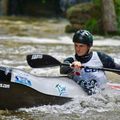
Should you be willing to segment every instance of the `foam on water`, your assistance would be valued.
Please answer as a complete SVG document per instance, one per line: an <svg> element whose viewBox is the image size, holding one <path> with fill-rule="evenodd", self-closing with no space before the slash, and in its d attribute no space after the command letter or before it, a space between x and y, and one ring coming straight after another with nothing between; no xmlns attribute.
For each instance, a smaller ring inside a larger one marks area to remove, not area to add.
<svg viewBox="0 0 120 120"><path fill-rule="evenodd" d="M12 36L0 36L0 40L10 40L24 43L25 42L30 43L34 43L49 44L47 43L52 44L73 44L72 41L72 37L68 36L65 36L59 37L56 39L44 38L30 37L26 37ZM119 39L107 38L102 38L101 40L101 38L96 40L96 39L95 37L94 44L96 46L120 46L120 41ZM114 43L113 41L114 39Z"/></svg>
<svg viewBox="0 0 120 120"><path fill-rule="evenodd" d="M61 105L56 105L50 106L52 105L46 105L38 107L35 107L27 109L25 108L19 109L20 111L31 112L31 113L35 111L40 112L48 113L52 114L56 113L54 114L71 114L75 113L84 114L89 111L94 112L94 111L99 112L112 111L116 110L120 110L120 91L119 94L114 94L114 92L110 91L105 91L107 92L103 92L103 93L90 96L86 96L86 97L81 96L81 97L74 100L73 101L60 106Z"/></svg>
<svg viewBox="0 0 120 120"><path fill-rule="evenodd" d="M30 37L26 37L12 36L0 36L0 40L7 40L12 39L10 40L15 41L25 43L23 42L31 43L35 43L48 44L48 43L55 44L60 44L58 43L63 44L72 44L72 42L71 38L67 36L61 37L60 37L57 39L43 38Z"/></svg>

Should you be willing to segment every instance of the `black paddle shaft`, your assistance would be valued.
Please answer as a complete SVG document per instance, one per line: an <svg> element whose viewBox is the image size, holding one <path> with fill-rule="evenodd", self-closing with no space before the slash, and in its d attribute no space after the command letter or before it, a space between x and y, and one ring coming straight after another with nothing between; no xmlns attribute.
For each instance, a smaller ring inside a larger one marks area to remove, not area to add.
<svg viewBox="0 0 120 120"><path fill-rule="evenodd" d="M55 58L49 55L43 54L29 54L31 55L27 55L27 61L29 65L33 68L38 68L47 67L51 67L63 65L70 66L70 64L68 64L62 63ZM108 68L104 68L91 66L82 66L82 68L85 68L86 67L90 69L102 70L103 71L115 72L120 73L120 70Z"/></svg>

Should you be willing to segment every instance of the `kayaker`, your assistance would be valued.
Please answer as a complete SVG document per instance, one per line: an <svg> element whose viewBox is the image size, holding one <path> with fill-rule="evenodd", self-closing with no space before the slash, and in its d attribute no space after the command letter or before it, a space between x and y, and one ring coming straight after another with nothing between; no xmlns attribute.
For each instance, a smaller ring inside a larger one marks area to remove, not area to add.
<svg viewBox="0 0 120 120"><path fill-rule="evenodd" d="M88 67L82 68L82 66L89 66L102 67L116 69L120 69L120 65L116 64L113 58L106 54L101 52L96 51L92 51L91 48L93 45L93 37L91 33L89 31L85 30L78 30L73 36L73 40L75 51L75 55L74 55L71 57L66 58L64 61L64 63L66 63L70 64L70 67L68 66L61 65L60 69L60 73L63 74L68 74L69 78L70 77L82 87L87 93L89 95L96 93L99 89L104 89L105 86L104 86L107 81L107 78L105 72L100 70L92 69L86 68Z"/></svg>

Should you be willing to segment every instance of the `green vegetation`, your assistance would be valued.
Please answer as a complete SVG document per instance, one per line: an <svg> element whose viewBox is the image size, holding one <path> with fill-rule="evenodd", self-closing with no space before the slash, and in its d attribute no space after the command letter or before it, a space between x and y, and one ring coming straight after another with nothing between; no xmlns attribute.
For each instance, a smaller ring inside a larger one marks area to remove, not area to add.
<svg viewBox="0 0 120 120"><path fill-rule="evenodd" d="M95 30L97 32L95 33L100 33L98 24L96 23L98 23L97 20L98 19L93 18L89 20L88 20L85 25L85 29L86 29L92 32L92 34Z"/></svg>
<svg viewBox="0 0 120 120"><path fill-rule="evenodd" d="M92 0L92 1L95 5L100 7L101 1L102 0Z"/></svg>
<svg viewBox="0 0 120 120"><path fill-rule="evenodd" d="M67 25L66 28L66 32L73 32L79 29L87 29L91 32L97 34L103 34L101 33L102 29L101 26L102 22L101 15L102 17L101 12L102 14L100 7L96 2L96 5L93 1L92 3L86 3L78 4L68 9L67 13L67 17L69 20L71 24L72 25Z"/></svg>
<svg viewBox="0 0 120 120"><path fill-rule="evenodd" d="M101 2L103 1L99 0L92 0L92 3L87 3L89 4L84 3L82 4L78 4L74 6L69 8L67 11L67 18L69 19L70 23L70 25L67 25L66 28L66 32L73 32L77 30L78 29L87 29L91 32L95 34L104 34L103 31L102 26L101 28L102 24L102 9ZM117 34L120 34L120 0L114 0L115 9L117 18L117 22L118 28Z"/></svg>
<svg viewBox="0 0 120 120"><path fill-rule="evenodd" d="M46 4L46 0L42 0L43 5L45 2Z"/></svg>
<svg viewBox="0 0 120 120"><path fill-rule="evenodd" d="M117 21L118 29L118 33L120 33L120 0L114 0L116 13L117 15Z"/></svg>
<svg viewBox="0 0 120 120"><path fill-rule="evenodd" d="M101 17L99 16L98 18L96 15L96 17L89 19L85 24L85 29L89 29L88 30L93 33L102 34L100 27L101 21ZM101 13L101 0L92 0L93 4L97 7L95 8L98 8L98 10L96 14L99 12ZM100 21L100 25L99 23Z"/></svg>

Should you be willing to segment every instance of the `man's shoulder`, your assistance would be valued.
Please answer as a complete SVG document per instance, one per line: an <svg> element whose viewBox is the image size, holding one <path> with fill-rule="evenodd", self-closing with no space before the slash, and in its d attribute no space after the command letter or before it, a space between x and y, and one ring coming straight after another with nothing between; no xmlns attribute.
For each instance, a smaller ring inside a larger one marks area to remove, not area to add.
<svg viewBox="0 0 120 120"><path fill-rule="evenodd" d="M101 52L97 52L98 55L100 59L103 64L104 67L111 68L113 66L114 67L115 66L114 61L114 60L111 56L106 54L106 53Z"/></svg>
<svg viewBox="0 0 120 120"><path fill-rule="evenodd" d="M105 58L103 57L107 58L105 57L110 58L112 57L103 52L97 51L96 52L100 58Z"/></svg>

